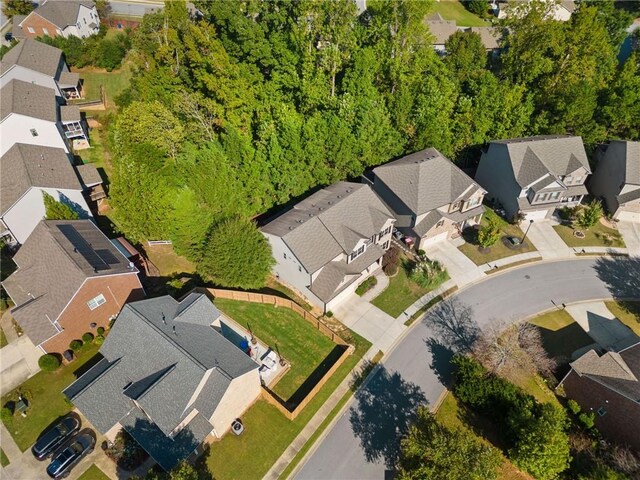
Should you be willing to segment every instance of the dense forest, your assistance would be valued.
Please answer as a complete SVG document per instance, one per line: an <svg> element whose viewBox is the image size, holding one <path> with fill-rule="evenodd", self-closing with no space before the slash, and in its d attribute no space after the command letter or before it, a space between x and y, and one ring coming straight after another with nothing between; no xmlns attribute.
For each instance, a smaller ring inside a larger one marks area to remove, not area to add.
<svg viewBox="0 0 640 480"><path fill-rule="evenodd" d="M110 193L118 227L133 240L170 238L177 252L195 261L201 273L220 285L249 288L261 287L272 262L267 244L249 219L284 205L316 187L359 175L367 168L432 145L458 163L474 164L481 146L491 139L555 133L582 135L588 147L610 138L640 138L640 53L636 51L621 65L616 57L633 15L615 7L613 0L583 1L568 23L549 19L550 2L533 3L527 13L502 22L501 55L487 54L477 33L458 32L449 39L444 58L433 51L430 34L422 19L432 10L430 1L388 0L367 2L368 10L359 16L354 1L239 0L231 2L194 1L203 18L191 18L183 1L166 2L164 11L146 16L133 37L130 55L135 71L130 88L119 97L120 112L110 128L114 167Z"/></svg>

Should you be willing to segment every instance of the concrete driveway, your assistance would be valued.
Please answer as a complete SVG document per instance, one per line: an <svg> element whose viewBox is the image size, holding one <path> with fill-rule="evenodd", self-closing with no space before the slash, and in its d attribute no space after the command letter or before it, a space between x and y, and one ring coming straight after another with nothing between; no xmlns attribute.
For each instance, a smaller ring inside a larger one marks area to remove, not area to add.
<svg viewBox="0 0 640 480"><path fill-rule="evenodd" d="M15 388L24 382L25 380L39 371L38 360L43 353L24 335L12 341L0 350L0 391L3 394Z"/></svg>
<svg viewBox="0 0 640 480"><path fill-rule="evenodd" d="M632 330L617 319L607 308L603 302L591 302L567 306L566 310L592 339L605 350L618 351L637 343L640 339Z"/></svg>
<svg viewBox="0 0 640 480"><path fill-rule="evenodd" d="M565 258L574 256L574 252L563 241L553 228L551 221L547 220L536 220L529 226L528 222L522 222L520 226L523 231L528 231L527 237L533 244L540 253L543 259L552 259Z"/></svg>
<svg viewBox="0 0 640 480"><path fill-rule="evenodd" d="M430 246L425 249L426 255L431 259L437 260L445 266L451 279L459 288L485 276L481 270L450 241L442 241Z"/></svg>
<svg viewBox="0 0 640 480"><path fill-rule="evenodd" d="M372 343L374 348L387 352L393 344L407 327L400 321L395 319L359 296L354 294L336 307L334 310L335 317L348 327Z"/></svg>
<svg viewBox="0 0 640 480"><path fill-rule="evenodd" d="M627 247L630 256L640 256L640 222L619 221L618 224L618 229L622 236Z"/></svg>

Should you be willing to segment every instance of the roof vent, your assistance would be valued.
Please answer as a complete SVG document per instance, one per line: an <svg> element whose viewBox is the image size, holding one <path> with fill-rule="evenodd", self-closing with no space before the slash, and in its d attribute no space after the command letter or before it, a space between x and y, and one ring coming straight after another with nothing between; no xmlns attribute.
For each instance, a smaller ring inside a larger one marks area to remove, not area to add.
<svg viewBox="0 0 640 480"><path fill-rule="evenodd" d="M324 207L319 207L319 210L322 211L324 210Z"/></svg>
<svg viewBox="0 0 640 480"><path fill-rule="evenodd" d="M289 226L289 230L293 230L293 226Z"/></svg>
<svg viewBox="0 0 640 480"><path fill-rule="evenodd" d="M162 318L163 324L167 325L165 324L167 324L165 316L166 315L162 312L161 316Z"/></svg>
<svg viewBox="0 0 640 480"><path fill-rule="evenodd" d="M347 188L346 191L346 193L350 193L351 192L351 188Z"/></svg>
<svg viewBox="0 0 640 480"><path fill-rule="evenodd" d="M338 198L342 198L342 195L338 194L337 197Z"/></svg>
<svg viewBox="0 0 640 480"><path fill-rule="evenodd" d="M332 201L330 200L326 202L330 205L332 204Z"/></svg>
<svg viewBox="0 0 640 480"><path fill-rule="evenodd" d="M315 215L312 213L308 213L309 218L310 217L313 217Z"/></svg>
<svg viewBox="0 0 640 480"><path fill-rule="evenodd" d="M173 334L176 335L177 335L176 328L174 324L172 327Z"/></svg>

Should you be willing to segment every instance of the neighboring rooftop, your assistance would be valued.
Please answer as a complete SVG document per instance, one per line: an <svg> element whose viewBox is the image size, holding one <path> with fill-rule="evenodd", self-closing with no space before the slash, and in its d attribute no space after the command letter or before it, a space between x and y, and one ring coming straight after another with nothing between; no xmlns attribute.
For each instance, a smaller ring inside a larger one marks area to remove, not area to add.
<svg viewBox="0 0 640 480"><path fill-rule="evenodd" d="M232 380L259 367L252 359L229 341L211 325L221 314L205 295L193 293L180 302L168 296L129 303L124 306L100 351L104 359L66 389L65 393L99 431L106 432L118 422L167 470L190 453L214 429L208 420L213 414ZM198 413L179 434L170 439L178 425L192 416L195 409ZM145 339L145 349L138 348L141 337Z"/></svg>
<svg viewBox="0 0 640 480"><path fill-rule="evenodd" d="M3 120L11 113L19 114L53 122L57 121L57 104L55 98L55 92L53 89L13 79L0 89L0 119Z"/></svg>
<svg viewBox="0 0 640 480"><path fill-rule="evenodd" d="M470 31L479 35L483 44L487 50L493 50L499 48L499 42L500 34L496 28L489 26L486 27L470 27Z"/></svg>
<svg viewBox="0 0 640 480"><path fill-rule="evenodd" d="M80 7L82 4L88 8L94 8L94 1L82 0L48 0L31 12L39 15L52 23L61 29L63 29L70 25L76 24Z"/></svg>
<svg viewBox="0 0 640 480"><path fill-rule="evenodd" d="M103 183L102 177L95 166L91 164L84 164L76 167L77 172L80 176L81 180L85 187L91 187Z"/></svg>
<svg viewBox="0 0 640 480"><path fill-rule="evenodd" d="M58 332L53 323L59 316L87 278L109 275L134 273L138 272L91 220L42 220L13 258L19 268L1 284L17 306L12 309L12 314L35 345L40 344Z"/></svg>
<svg viewBox="0 0 640 480"><path fill-rule="evenodd" d="M444 156L435 148L429 148L410 154L400 159L375 168L373 171L377 179L381 180L405 205L417 215L423 214L448 204L464 196L469 196L482 188L452 162Z"/></svg>
<svg viewBox="0 0 640 480"><path fill-rule="evenodd" d="M60 107L60 120L63 122L81 122L81 116L80 109L78 105L64 105Z"/></svg>
<svg viewBox="0 0 640 480"><path fill-rule="evenodd" d="M57 48L32 39L24 39L8 51L2 59L0 69L0 74L4 74L8 70L15 65L39 72L48 76L55 78L58 73L58 69L62 58L62 50Z"/></svg>
<svg viewBox="0 0 640 480"><path fill-rule="evenodd" d="M427 25L431 33L435 38L433 43L436 45L440 45L445 43L451 35L457 32L457 26L455 21L446 20L438 13L434 13L433 15L426 17L423 21L425 25Z"/></svg>
<svg viewBox="0 0 640 480"><path fill-rule="evenodd" d="M309 273L313 273L341 254L350 254L360 239L369 238L380 231L384 225L393 215L367 185L348 182L338 182L311 195L277 217L262 228L263 232L281 237Z"/></svg>
<svg viewBox="0 0 640 480"><path fill-rule="evenodd" d="M563 135L553 136L542 136L492 141L491 144L504 145L507 150L512 166L515 178L518 184L523 188L533 184L546 174L550 174L558 180L562 176L572 173L581 166L585 168L587 172L591 173L590 167L581 137L577 136Z"/></svg>
<svg viewBox="0 0 640 480"><path fill-rule="evenodd" d="M12 146L0 159L0 170L2 174L0 178L0 214L4 214L16 201L32 187L65 189L82 191L82 187L66 153L62 149L17 143Z"/></svg>
<svg viewBox="0 0 640 480"><path fill-rule="evenodd" d="M590 350L570 365L578 375L585 376L619 394L635 402L640 404L640 342L619 352L608 352L599 357L595 350Z"/></svg>

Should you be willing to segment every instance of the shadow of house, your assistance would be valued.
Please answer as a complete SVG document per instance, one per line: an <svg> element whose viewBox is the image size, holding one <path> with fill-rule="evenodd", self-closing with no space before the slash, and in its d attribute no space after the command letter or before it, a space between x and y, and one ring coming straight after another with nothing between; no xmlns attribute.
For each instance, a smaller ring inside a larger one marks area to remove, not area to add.
<svg viewBox="0 0 640 480"><path fill-rule="evenodd" d="M395 372L391 373L382 366L364 386L355 393L356 404L350 409L350 423L355 436L359 439L367 461L372 463L382 461L389 470L394 469L400 453L400 441L407 432L416 414L418 407L426 404L426 398L419 386L403 379L399 373Z"/></svg>
<svg viewBox="0 0 640 480"><path fill-rule="evenodd" d="M602 316L588 310L587 314L588 334L593 340L605 350L618 351L637 343L640 339L631 329L616 318L612 319Z"/></svg>
<svg viewBox="0 0 640 480"><path fill-rule="evenodd" d="M58 190L59 201L63 204L67 206L77 214L79 219L86 219L90 218L89 212L83 208L83 206L78 203L74 201L64 194Z"/></svg>

